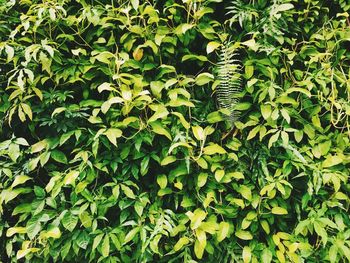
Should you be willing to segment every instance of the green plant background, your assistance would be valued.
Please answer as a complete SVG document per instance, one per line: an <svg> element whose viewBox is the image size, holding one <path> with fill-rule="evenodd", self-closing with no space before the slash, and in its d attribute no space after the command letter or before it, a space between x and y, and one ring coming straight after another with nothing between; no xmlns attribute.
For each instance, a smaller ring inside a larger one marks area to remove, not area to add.
<svg viewBox="0 0 350 263"><path fill-rule="evenodd" d="M165 0L161 1L117 0L0 0L0 259L4 262L183 262L350 262L349 174L350 58L350 24L347 11L350 7L347 0L241 0L237 1L207 0ZM227 121L227 112L219 109L215 94L218 86L217 69L221 47L230 45L240 66L241 92L239 102L233 108L241 114L234 123Z"/></svg>

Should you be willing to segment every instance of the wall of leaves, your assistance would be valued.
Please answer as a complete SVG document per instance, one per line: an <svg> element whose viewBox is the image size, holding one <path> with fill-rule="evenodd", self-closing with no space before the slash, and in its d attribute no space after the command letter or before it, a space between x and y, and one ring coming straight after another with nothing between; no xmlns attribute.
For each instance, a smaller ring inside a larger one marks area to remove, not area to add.
<svg viewBox="0 0 350 263"><path fill-rule="evenodd" d="M350 6L346 0L90 0L0 0L0 262L186 262L350 262L349 172L350 162L349 126L350 106ZM216 90L220 84L216 71L221 49L226 44L234 51L242 90L235 108L237 115L234 122L227 120L227 112L217 107Z"/></svg>

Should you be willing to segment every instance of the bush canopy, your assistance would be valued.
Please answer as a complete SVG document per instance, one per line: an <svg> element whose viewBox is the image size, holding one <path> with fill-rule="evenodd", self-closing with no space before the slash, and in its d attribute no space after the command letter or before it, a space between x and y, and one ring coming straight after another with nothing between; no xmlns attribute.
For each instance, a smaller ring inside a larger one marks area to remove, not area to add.
<svg viewBox="0 0 350 263"><path fill-rule="evenodd" d="M0 0L0 262L15 262L198 262L350 262L349 172L350 164L350 38L349 1L342 0L147 0Z"/></svg>

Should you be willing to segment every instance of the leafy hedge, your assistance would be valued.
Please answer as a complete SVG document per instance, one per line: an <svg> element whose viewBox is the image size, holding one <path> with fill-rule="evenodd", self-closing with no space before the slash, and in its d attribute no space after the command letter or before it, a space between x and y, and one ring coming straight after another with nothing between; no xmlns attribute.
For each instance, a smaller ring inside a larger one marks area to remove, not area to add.
<svg viewBox="0 0 350 263"><path fill-rule="evenodd" d="M350 23L347 11L350 7L346 0L243 0L231 1L213 0L75 0L0 0L0 253L2 262L79 262L83 260L91 262L339 262L350 260L349 176L350 56ZM239 101L234 106L236 122L227 121L227 110L219 109L215 93L220 84L217 73L220 49L227 46L236 53L242 90Z"/></svg>

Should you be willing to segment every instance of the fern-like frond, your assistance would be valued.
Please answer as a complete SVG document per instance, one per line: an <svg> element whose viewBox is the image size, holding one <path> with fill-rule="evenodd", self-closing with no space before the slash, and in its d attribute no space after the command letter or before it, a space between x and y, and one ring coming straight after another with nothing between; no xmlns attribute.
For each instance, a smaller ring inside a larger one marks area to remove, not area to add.
<svg viewBox="0 0 350 263"><path fill-rule="evenodd" d="M232 46L229 42L223 45L221 49L220 54L219 60L216 71L217 71L217 77L219 81L219 85L217 87L216 95L219 106L221 109L225 109L229 111L229 120L232 122L236 120L239 116L239 112L235 110L236 105L238 104L241 92L241 77L240 70L241 68L240 61L236 59L236 53Z"/></svg>

